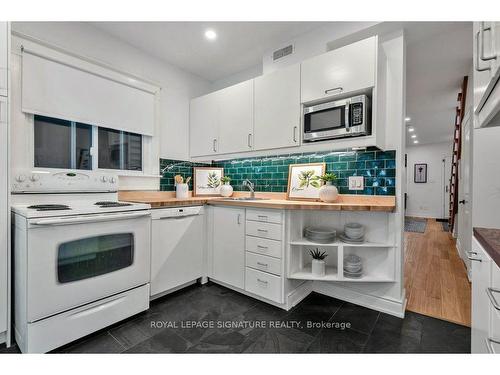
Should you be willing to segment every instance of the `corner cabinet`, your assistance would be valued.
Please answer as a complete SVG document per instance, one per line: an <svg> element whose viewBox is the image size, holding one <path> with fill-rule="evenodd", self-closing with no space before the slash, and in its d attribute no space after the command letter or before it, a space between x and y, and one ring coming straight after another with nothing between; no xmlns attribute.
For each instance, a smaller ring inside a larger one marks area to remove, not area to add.
<svg viewBox="0 0 500 375"><path fill-rule="evenodd" d="M191 100L190 109L190 156L203 156L212 155L217 153L218 132L218 116L217 93L215 93L199 97Z"/></svg>
<svg viewBox="0 0 500 375"><path fill-rule="evenodd" d="M213 279L237 288L244 289L245 281L245 208L214 207L212 224L213 228L212 270L211 274Z"/></svg>
<svg viewBox="0 0 500 375"><path fill-rule="evenodd" d="M255 120L254 125L254 150L260 150L277 148L299 146L301 116L300 105L300 65L294 65L279 70L275 72L255 78L254 89Z"/></svg>
<svg viewBox="0 0 500 375"><path fill-rule="evenodd" d="M331 51L307 60L301 64L301 101L304 103L319 100L332 96L350 92L355 92L376 86L375 85L377 46L377 37L375 36Z"/></svg>

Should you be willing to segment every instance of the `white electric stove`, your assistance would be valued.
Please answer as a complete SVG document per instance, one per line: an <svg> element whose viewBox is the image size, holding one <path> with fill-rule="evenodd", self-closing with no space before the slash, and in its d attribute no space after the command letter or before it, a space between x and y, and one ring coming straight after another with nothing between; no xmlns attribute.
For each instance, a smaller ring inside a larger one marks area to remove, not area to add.
<svg viewBox="0 0 500 375"><path fill-rule="evenodd" d="M12 220L14 237L15 313L14 322L16 340L22 352L34 353L49 351L147 309L149 305L151 234L151 214L149 205L117 201L118 177L110 173L63 171L15 171L12 187Z"/></svg>

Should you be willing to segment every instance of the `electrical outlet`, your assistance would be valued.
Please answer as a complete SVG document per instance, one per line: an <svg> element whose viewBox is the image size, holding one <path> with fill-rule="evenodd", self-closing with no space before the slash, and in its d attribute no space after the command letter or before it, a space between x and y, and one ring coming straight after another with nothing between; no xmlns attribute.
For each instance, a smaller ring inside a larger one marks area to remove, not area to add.
<svg viewBox="0 0 500 375"><path fill-rule="evenodd" d="M349 190L363 190L364 188L364 177L362 176L350 176L349 179Z"/></svg>

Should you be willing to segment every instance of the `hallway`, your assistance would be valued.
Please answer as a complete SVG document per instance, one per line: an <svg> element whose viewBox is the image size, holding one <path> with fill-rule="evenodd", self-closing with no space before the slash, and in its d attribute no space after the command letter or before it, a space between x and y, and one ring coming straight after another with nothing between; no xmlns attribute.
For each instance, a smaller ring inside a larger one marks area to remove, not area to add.
<svg viewBox="0 0 500 375"><path fill-rule="evenodd" d="M468 280L465 266L458 254L455 245L455 241L449 233L443 231L440 223L433 219L428 219L425 233L405 232L405 285L407 296L407 310L468 326L471 324L471 286Z"/></svg>

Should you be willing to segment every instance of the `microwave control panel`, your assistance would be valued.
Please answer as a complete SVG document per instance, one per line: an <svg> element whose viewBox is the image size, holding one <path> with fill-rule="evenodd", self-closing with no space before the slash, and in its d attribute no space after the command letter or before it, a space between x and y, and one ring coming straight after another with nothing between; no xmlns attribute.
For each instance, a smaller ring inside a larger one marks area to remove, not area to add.
<svg viewBox="0 0 500 375"><path fill-rule="evenodd" d="M354 103L352 104L351 105L351 126L355 126L360 125L363 123L363 103Z"/></svg>

